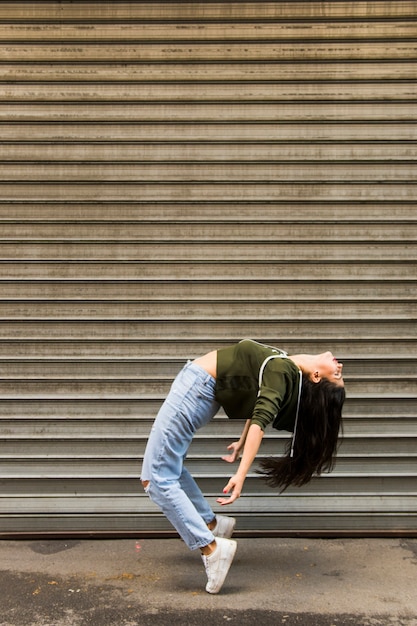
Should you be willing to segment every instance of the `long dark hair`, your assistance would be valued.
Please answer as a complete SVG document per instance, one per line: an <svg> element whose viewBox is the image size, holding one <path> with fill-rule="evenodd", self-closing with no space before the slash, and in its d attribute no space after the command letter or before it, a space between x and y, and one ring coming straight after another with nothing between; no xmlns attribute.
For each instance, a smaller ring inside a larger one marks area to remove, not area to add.
<svg viewBox="0 0 417 626"><path fill-rule="evenodd" d="M258 472L269 486L280 488L282 492L291 485L301 486L309 482L314 474L319 475L324 471L331 471L334 464L339 434L342 429L342 408L345 398L345 388L324 378L318 383L311 381L307 376L303 375L302 389L300 401L298 421L295 437L292 458L290 454L292 440L288 440L284 457L269 457L261 460Z"/></svg>

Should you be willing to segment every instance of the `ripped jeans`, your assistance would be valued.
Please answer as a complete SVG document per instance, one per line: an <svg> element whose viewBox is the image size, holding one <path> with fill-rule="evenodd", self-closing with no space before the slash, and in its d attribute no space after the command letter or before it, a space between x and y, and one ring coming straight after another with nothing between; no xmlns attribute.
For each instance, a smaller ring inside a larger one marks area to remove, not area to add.
<svg viewBox="0 0 417 626"><path fill-rule="evenodd" d="M159 411L152 428L146 448L142 468L141 479L149 496L160 508L189 548L193 550L208 545L216 539L206 525L214 519L215 515L192 476L183 465L188 449L197 430L208 423L221 407L215 399L215 379L203 369L192 362L188 362L177 376L164 403Z"/></svg>

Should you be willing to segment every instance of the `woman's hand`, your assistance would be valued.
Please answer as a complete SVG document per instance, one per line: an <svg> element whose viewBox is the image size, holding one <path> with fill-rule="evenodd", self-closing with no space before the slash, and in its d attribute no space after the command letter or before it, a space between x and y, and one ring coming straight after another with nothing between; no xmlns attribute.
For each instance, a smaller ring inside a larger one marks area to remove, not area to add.
<svg viewBox="0 0 417 626"><path fill-rule="evenodd" d="M244 447L248 431L250 426L251 420L246 420L246 421L240 440L233 443L226 448L231 451L231 453L222 457L222 461L223 460L229 463L232 463L239 459L241 452Z"/></svg>
<svg viewBox="0 0 417 626"><path fill-rule="evenodd" d="M217 501L220 505L226 505L230 504L236 500L240 497L244 482L245 478L240 477L237 473L233 476L232 476L228 483L223 490L223 493L227 494L232 491L231 495L226 498L218 498Z"/></svg>
<svg viewBox="0 0 417 626"><path fill-rule="evenodd" d="M225 462L232 463L239 459L241 448L240 440L236 442L234 442L227 447L227 450L231 450L231 453L228 455L222 456L222 460L227 461Z"/></svg>
<svg viewBox="0 0 417 626"><path fill-rule="evenodd" d="M218 498L217 502L222 505L227 505L232 503L240 497L245 479L253 461L258 451L264 434L261 428L256 424L251 424L247 430L246 440L244 446L242 458L240 462L238 470L234 476L233 475L223 490L224 494L232 493L229 498ZM233 458L237 452L236 442L229 447L233 450L229 456Z"/></svg>

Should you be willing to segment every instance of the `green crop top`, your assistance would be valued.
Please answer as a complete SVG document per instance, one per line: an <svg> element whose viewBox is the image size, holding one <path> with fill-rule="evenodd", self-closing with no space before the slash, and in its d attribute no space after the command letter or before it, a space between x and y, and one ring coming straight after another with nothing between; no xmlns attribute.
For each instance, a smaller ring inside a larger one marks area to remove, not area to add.
<svg viewBox="0 0 417 626"><path fill-rule="evenodd" d="M284 352L249 339L245 339L238 343L217 351L216 398L230 419L251 419L251 424L257 424L263 431L270 422L275 429L294 432L298 412L301 388L301 373L298 367Z"/></svg>

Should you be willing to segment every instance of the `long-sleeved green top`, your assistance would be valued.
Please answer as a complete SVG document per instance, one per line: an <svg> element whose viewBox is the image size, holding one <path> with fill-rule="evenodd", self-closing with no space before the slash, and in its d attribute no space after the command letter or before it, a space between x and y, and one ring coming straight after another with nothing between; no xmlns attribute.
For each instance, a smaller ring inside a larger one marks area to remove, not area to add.
<svg viewBox="0 0 417 626"><path fill-rule="evenodd" d="M250 419L252 424L258 424L263 431L270 422L275 429L293 431L298 410L301 380L300 371L296 364L284 352L249 339L245 339L238 343L218 350L217 356L216 398L230 419Z"/></svg>

